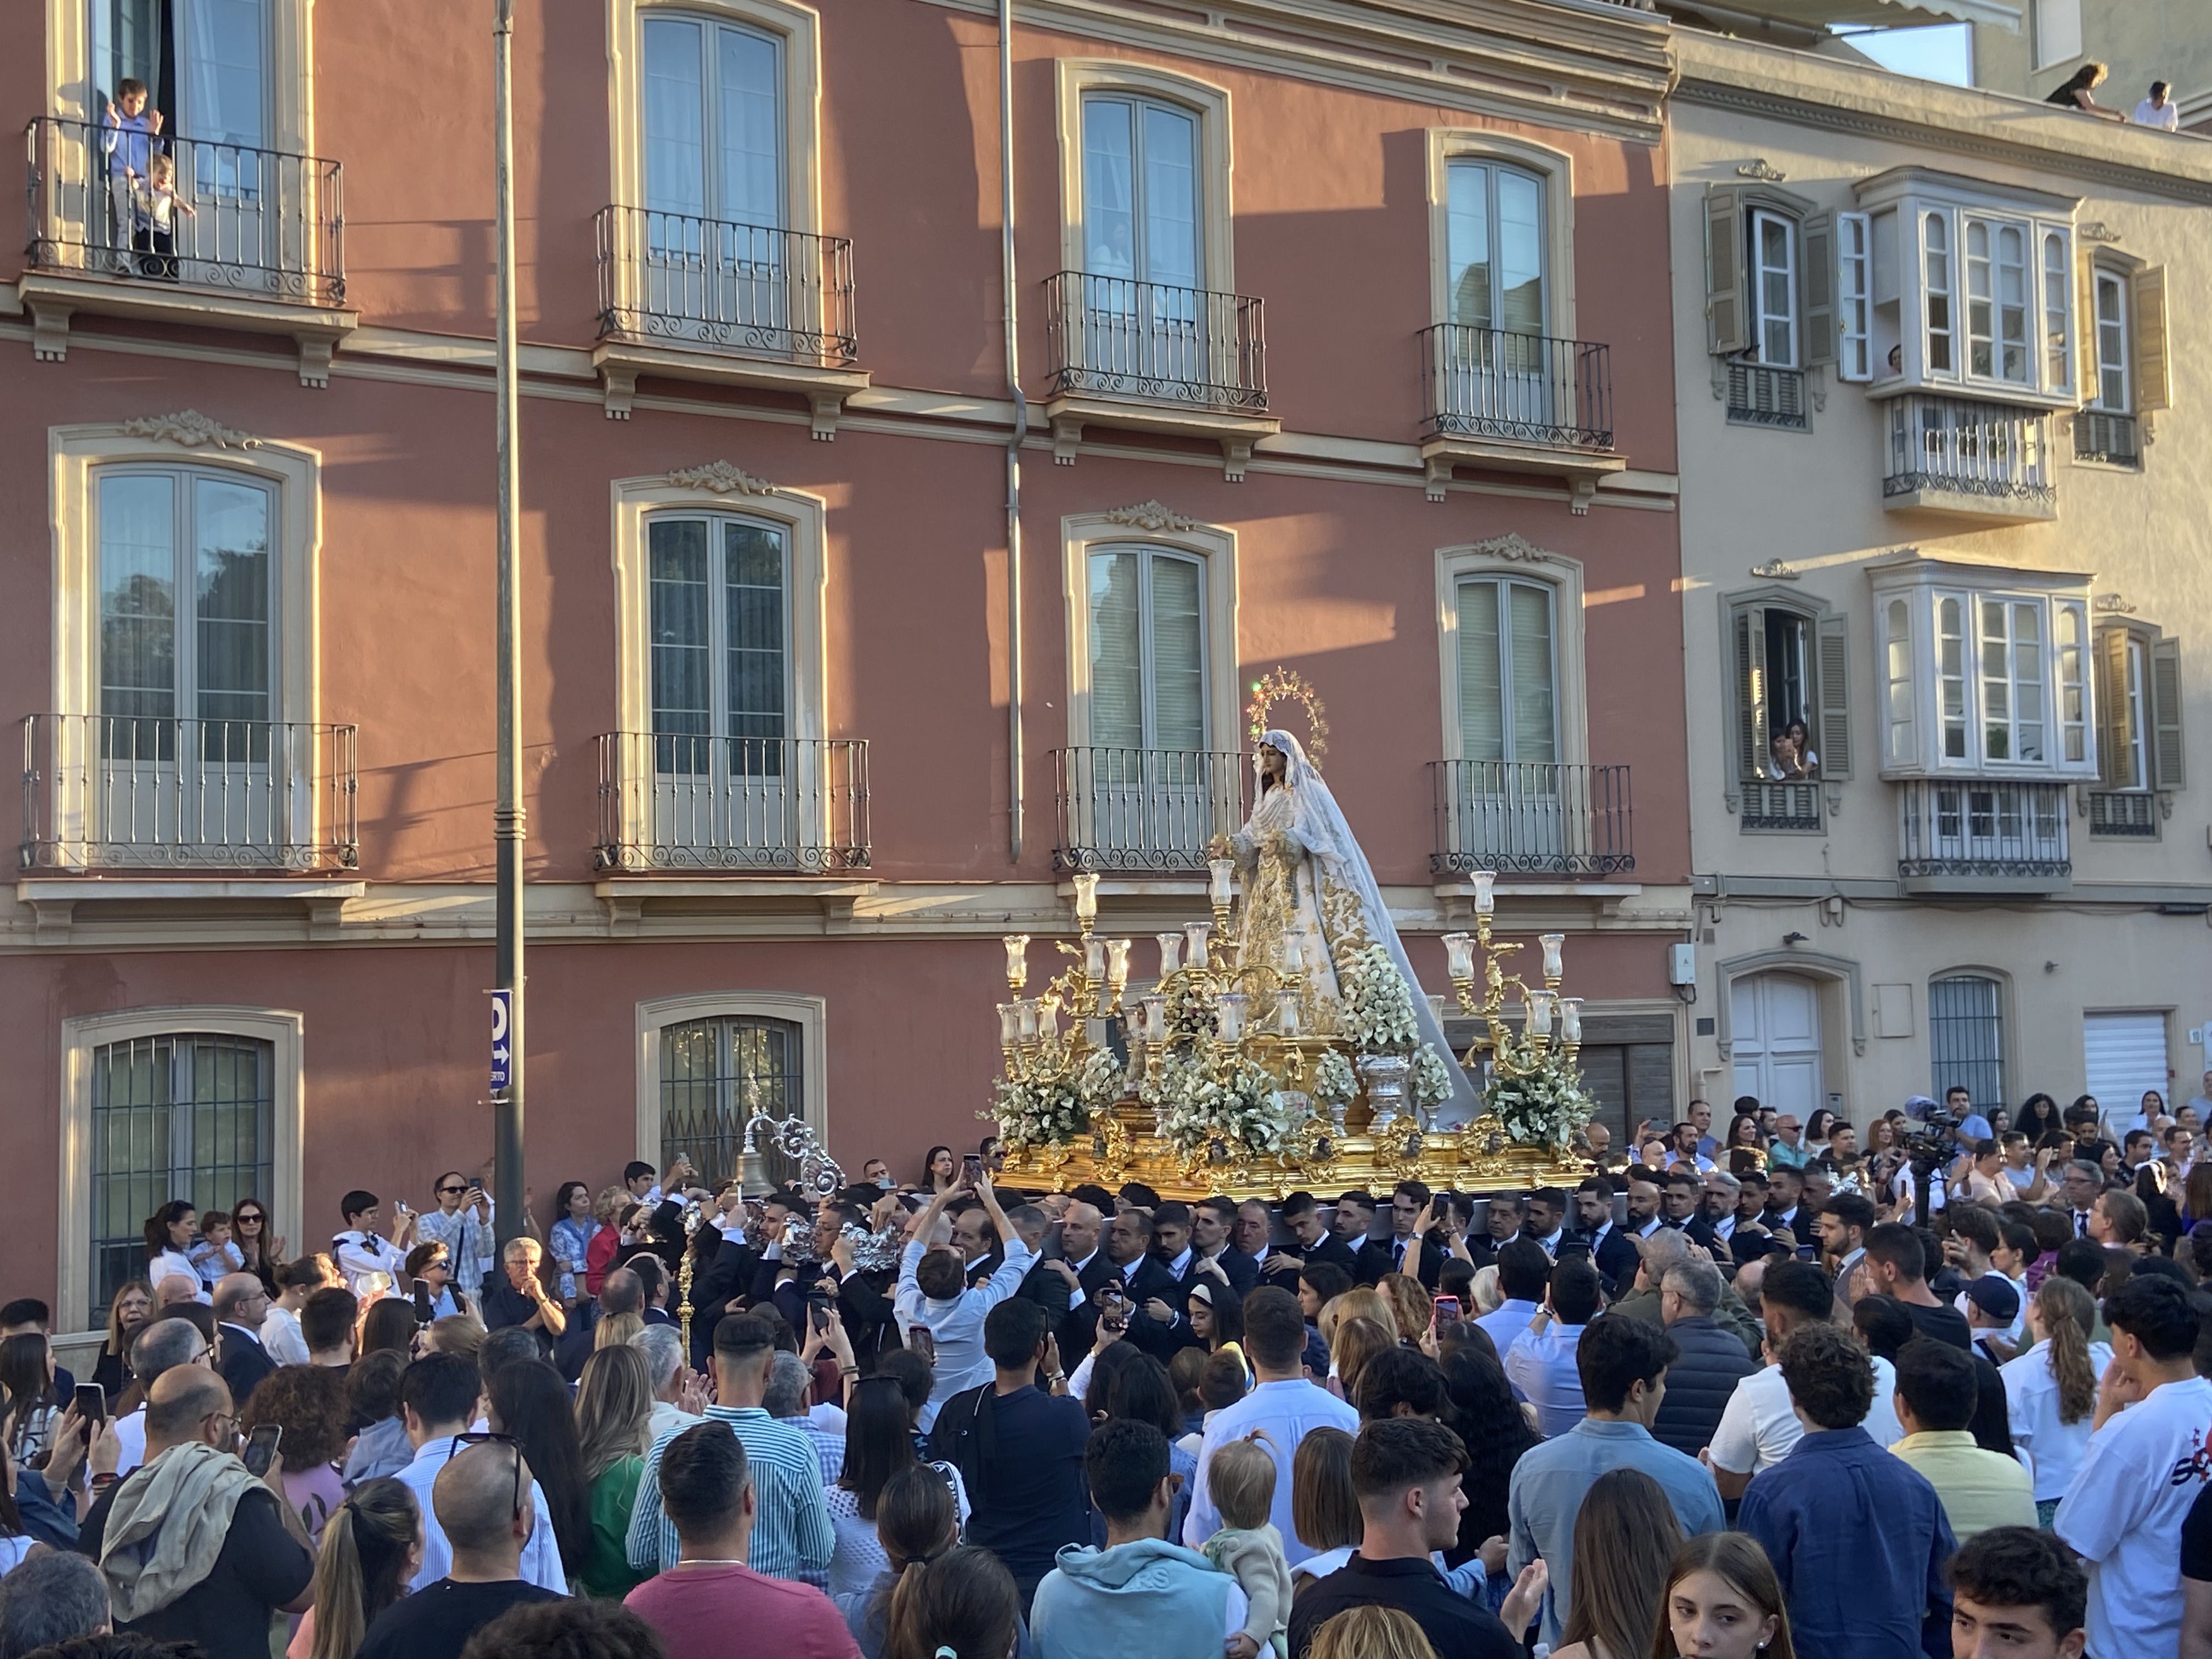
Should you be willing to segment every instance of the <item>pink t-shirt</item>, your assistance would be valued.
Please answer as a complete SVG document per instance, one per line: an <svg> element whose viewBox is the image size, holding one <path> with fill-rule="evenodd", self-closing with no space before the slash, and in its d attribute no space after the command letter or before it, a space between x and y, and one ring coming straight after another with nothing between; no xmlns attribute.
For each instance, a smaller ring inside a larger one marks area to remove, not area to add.
<svg viewBox="0 0 2212 1659"><path fill-rule="evenodd" d="M732 1629L744 1630L747 1646L787 1659L859 1659L859 1650L841 1613L821 1590L788 1581L765 1577L740 1565L681 1565L654 1577L629 1592L623 1603L661 1634L672 1659L705 1659L728 1652Z"/></svg>

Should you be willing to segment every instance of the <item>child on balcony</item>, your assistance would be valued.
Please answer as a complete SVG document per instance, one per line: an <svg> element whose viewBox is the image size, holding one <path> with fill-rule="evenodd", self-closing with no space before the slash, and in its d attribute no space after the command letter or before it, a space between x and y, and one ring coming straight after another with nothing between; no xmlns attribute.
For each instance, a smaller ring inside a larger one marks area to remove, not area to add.
<svg viewBox="0 0 2212 1659"><path fill-rule="evenodd" d="M134 190L134 216L133 248L138 252L140 274L151 279L174 282L179 278L179 265L174 255L174 231L177 215L196 217L195 210L174 191L174 160L165 153L150 157L145 180Z"/></svg>

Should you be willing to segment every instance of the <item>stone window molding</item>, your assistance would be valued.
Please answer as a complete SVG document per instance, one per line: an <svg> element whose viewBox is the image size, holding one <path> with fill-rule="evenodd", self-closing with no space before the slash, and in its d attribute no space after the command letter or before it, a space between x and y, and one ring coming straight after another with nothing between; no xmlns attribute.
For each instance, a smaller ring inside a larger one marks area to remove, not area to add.
<svg viewBox="0 0 2212 1659"><path fill-rule="evenodd" d="M313 0L263 0L269 27L270 126L267 144L272 149L301 155L313 154ZM98 122L103 115L94 100L89 9L83 0L44 0L48 112L67 120Z"/></svg>
<svg viewBox="0 0 2212 1659"><path fill-rule="evenodd" d="M732 990L683 994L640 1000L635 1006L636 1078L635 1156L659 1167L662 1134L661 1032L665 1028L714 1018L752 1017L790 1021L799 1027L801 1047L801 1117L825 1146L829 1137L826 1046L826 997L775 990Z"/></svg>
<svg viewBox="0 0 2212 1659"><path fill-rule="evenodd" d="M1430 254L1432 321L1443 322L1450 319L1449 264L1449 167L1455 160L1490 161L1534 173L1544 182L1545 283L1547 289L1546 332L1560 338L1576 338L1574 205L1572 161L1567 152L1524 139L1484 129L1440 127L1427 131L1426 183L1431 224Z"/></svg>
<svg viewBox="0 0 2212 1659"><path fill-rule="evenodd" d="M58 1233L55 1305L59 1331L91 1328L82 1323L92 1285L90 1211L81 1199L91 1190L94 1161L92 1132L94 1057L97 1050L111 1043L184 1033L222 1035L269 1042L272 1049L271 1192L258 1194L270 1212L270 1232L295 1241L305 1237L302 1168L304 1134L304 1015L298 1012L248 1006L210 1004L149 1007L66 1018L61 1023L58 1059L59 1081Z"/></svg>
<svg viewBox="0 0 2212 1659"><path fill-rule="evenodd" d="M1458 584L1468 578L1499 577L1548 586L1553 592L1555 695L1560 763L1575 767L1589 763L1584 659L1584 572L1581 562L1533 545L1516 533L1437 550L1435 559L1442 757L1456 760L1463 752L1460 720Z"/></svg>
<svg viewBox="0 0 2212 1659"><path fill-rule="evenodd" d="M1203 258L1201 285L1208 292L1235 293L1232 201L1232 149L1229 92L1224 88L1188 75L1118 59L1063 58L1056 60L1056 92L1060 161L1061 270L1085 270L1083 103L1088 93L1118 93L1150 96L1182 106L1199 119L1201 177L1198 182Z"/></svg>
<svg viewBox="0 0 2212 1659"><path fill-rule="evenodd" d="M1853 1056L1863 1057L1868 1042L1862 967L1856 959L1786 948L1765 951L1724 959L1717 963L1716 1031L1719 1057L1724 1063L1732 1060L1731 1002L1735 980L1767 971L1784 972L1846 988L1850 1031Z"/></svg>

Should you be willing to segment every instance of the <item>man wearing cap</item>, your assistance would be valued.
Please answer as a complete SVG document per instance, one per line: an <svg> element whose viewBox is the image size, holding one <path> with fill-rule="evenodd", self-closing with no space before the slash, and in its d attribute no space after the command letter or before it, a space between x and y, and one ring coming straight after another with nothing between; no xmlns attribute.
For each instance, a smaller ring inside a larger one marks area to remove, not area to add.
<svg viewBox="0 0 2212 1659"><path fill-rule="evenodd" d="M2022 1307L2019 1290L2002 1274L1990 1273L1971 1282L1963 1294L1966 1304L1966 1311L1974 1352L2000 1366L2016 1356L2010 1335Z"/></svg>

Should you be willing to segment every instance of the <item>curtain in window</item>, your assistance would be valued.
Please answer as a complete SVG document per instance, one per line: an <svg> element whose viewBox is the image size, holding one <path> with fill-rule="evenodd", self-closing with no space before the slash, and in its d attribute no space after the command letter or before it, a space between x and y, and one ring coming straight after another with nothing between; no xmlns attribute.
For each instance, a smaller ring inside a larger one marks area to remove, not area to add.
<svg viewBox="0 0 2212 1659"><path fill-rule="evenodd" d="M1152 619L1153 641L1155 719L1151 747L1196 752L1205 747L1205 708L1200 571L1195 562L1156 556L1152 561Z"/></svg>
<svg viewBox="0 0 2212 1659"><path fill-rule="evenodd" d="M193 141L259 147L265 143L265 58L262 0L191 0L183 7L185 75L185 137Z"/></svg>
<svg viewBox="0 0 2212 1659"><path fill-rule="evenodd" d="M179 481L173 476L122 474L102 477L100 490L100 672L102 714L172 718L177 714L175 497Z"/></svg>
<svg viewBox="0 0 2212 1659"><path fill-rule="evenodd" d="M711 617L708 572L708 526L703 520L655 520L648 526L649 606L652 718L659 771L690 773L705 769L705 744L699 741L711 733Z"/></svg>
<svg viewBox="0 0 2212 1659"><path fill-rule="evenodd" d="M1198 240L1197 121L1189 115L1148 103L1143 106L1145 145L1144 168L1145 196L1144 280L1170 286L1191 289L1200 287Z"/></svg>
<svg viewBox="0 0 2212 1659"><path fill-rule="evenodd" d="M1133 106L1120 100L1094 99L1085 103L1085 240L1087 272L1097 277L1134 279L1138 274L1134 208Z"/></svg>
<svg viewBox="0 0 2212 1659"><path fill-rule="evenodd" d="M1090 734L1093 744L1139 749L1145 746L1139 553L1122 551L1093 554L1091 563L1091 677Z"/></svg>
<svg viewBox="0 0 2212 1659"><path fill-rule="evenodd" d="M1091 570L1091 679L1090 738L1098 746L1199 751L1206 749L1206 695L1202 568L1195 559L1124 548L1092 554Z"/></svg>
<svg viewBox="0 0 2212 1659"><path fill-rule="evenodd" d="M696 216L706 214L707 190L701 23L680 19L654 18L642 23L642 91L646 207L652 211Z"/></svg>
<svg viewBox="0 0 2212 1659"><path fill-rule="evenodd" d="M265 721L270 718L270 585L268 495L263 489L202 477L193 481L197 575L198 714L206 721Z"/></svg>
<svg viewBox="0 0 2212 1659"><path fill-rule="evenodd" d="M1085 224L1085 270L1092 276L1131 279L1182 289L1202 287L1202 261L1200 250L1199 121L1188 112L1150 101L1103 97L1086 100L1084 107ZM1093 295L1094 305L1122 303L1110 295Z"/></svg>

